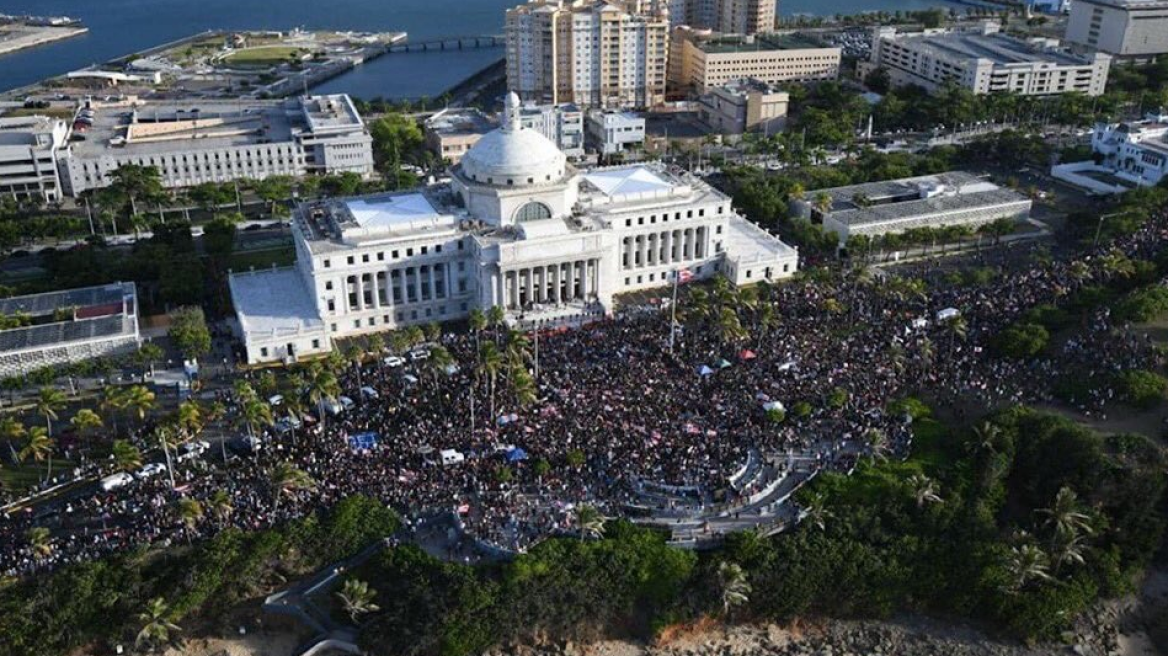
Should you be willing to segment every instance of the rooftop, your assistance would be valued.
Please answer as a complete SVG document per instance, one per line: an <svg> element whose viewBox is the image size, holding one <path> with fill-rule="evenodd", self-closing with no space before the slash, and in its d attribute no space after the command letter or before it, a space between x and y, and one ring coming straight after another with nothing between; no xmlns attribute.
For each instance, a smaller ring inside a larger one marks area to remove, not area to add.
<svg viewBox="0 0 1168 656"><path fill-rule="evenodd" d="M314 332L324 333L324 326L311 299L312 295L306 287L298 271L292 268L285 268L231 274L230 287L236 314L244 334L252 337L259 336L278 337Z"/></svg>
<svg viewBox="0 0 1168 656"><path fill-rule="evenodd" d="M1156 9L1168 9L1168 0L1083 0L1088 4L1095 4L1116 7L1124 9L1137 9L1141 10Z"/></svg>
<svg viewBox="0 0 1168 656"><path fill-rule="evenodd" d="M987 59L1000 66L1019 64L1046 63L1065 66L1086 65L1091 61L1065 51L1041 47L1000 33L987 34L954 32L934 35L908 35L894 37L897 42L910 43L923 50L932 51L936 56L963 59Z"/></svg>
<svg viewBox="0 0 1168 656"><path fill-rule="evenodd" d="M743 96L750 93L775 94L780 94L786 96L790 96L786 92L782 92L775 86L754 78L739 78L741 79L732 80L719 88L722 92L734 96Z"/></svg>
<svg viewBox="0 0 1168 656"><path fill-rule="evenodd" d="M748 263L753 261L772 260L777 257L790 256L796 256L798 251L739 215L731 214L727 223L727 238L726 249L736 261L743 263Z"/></svg>
<svg viewBox="0 0 1168 656"><path fill-rule="evenodd" d="M21 313L36 317L51 314L57 309L70 308L74 309L119 304L128 296L134 296L135 290L133 283L114 283L107 285L58 291L0 299L0 315L9 316Z"/></svg>
<svg viewBox="0 0 1168 656"><path fill-rule="evenodd" d="M308 128L313 132L341 128L349 128L362 126L363 122L359 113L348 95L340 94L305 97L302 108Z"/></svg>
<svg viewBox="0 0 1168 656"><path fill-rule="evenodd" d="M832 199L832 208L828 215L834 220L851 225L886 222L942 212L1019 202L1030 202L1027 197L1010 189L1004 188L964 171L953 171L941 174L833 188L810 192L811 199L820 193L828 193Z"/></svg>
<svg viewBox="0 0 1168 656"><path fill-rule="evenodd" d="M831 48L801 34L761 34L752 36L728 35L696 42L697 47L709 54L716 54L740 52L809 49Z"/></svg>
<svg viewBox="0 0 1168 656"><path fill-rule="evenodd" d="M494 121L478 109L469 108L457 110L445 110L434 115L425 121L425 129L440 135L476 134L483 135L499 127Z"/></svg>

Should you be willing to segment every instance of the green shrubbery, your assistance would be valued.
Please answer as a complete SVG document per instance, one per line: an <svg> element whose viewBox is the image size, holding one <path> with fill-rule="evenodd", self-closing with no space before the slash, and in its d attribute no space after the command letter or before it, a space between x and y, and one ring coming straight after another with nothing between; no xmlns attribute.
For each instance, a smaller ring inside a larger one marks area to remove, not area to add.
<svg viewBox="0 0 1168 656"><path fill-rule="evenodd" d="M1115 309L1116 318L1126 321L1144 322L1154 319L1168 312L1168 288L1158 285L1135 290L1119 301Z"/></svg>
<svg viewBox="0 0 1168 656"><path fill-rule="evenodd" d="M1116 375L1114 379L1118 398L1125 403L1134 407L1146 409L1154 407L1164 399L1166 390L1168 390L1168 380L1159 374L1142 370L1129 370Z"/></svg>
<svg viewBox="0 0 1168 656"><path fill-rule="evenodd" d="M176 548L160 554L139 550L88 563L67 566L51 574L12 584L0 590L0 651L7 656L44 656L63 653L96 642L131 641L140 627L131 624L148 600L161 596L169 607L168 620L178 622L193 615L214 616L247 599L271 590L288 576L311 571L396 531L399 522L396 513L365 497L350 497L323 513L273 529L247 533L232 528L190 548Z"/></svg>
<svg viewBox="0 0 1168 656"><path fill-rule="evenodd" d="M1015 358L1027 358L1035 356L1045 349L1049 341L1050 335L1045 327L1035 323L1021 322L1011 326L994 337L992 343L993 349L1002 355Z"/></svg>

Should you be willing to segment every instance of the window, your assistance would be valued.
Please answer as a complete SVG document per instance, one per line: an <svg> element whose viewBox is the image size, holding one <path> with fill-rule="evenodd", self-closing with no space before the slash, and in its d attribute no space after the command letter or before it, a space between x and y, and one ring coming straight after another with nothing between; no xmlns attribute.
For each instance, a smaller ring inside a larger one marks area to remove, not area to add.
<svg viewBox="0 0 1168 656"><path fill-rule="evenodd" d="M261 350L261 357L265 357L264 358L268 357L268 348L266 347L262 347Z"/></svg>
<svg viewBox="0 0 1168 656"><path fill-rule="evenodd" d="M391 255L393 259L395 259L399 258L399 251L395 250L393 250Z"/></svg>
<svg viewBox="0 0 1168 656"><path fill-rule="evenodd" d="M328 259L324 259L323 262L323 267L326 268L330 268L332 262Z"/></svg>
<svg viewBox="0 0 1168 656"><path fill-rule="evenodd" d="M354 256L348 256L347 258L347 262L350 266L351 265L355 264L355 260Z"/></svg>
<svg viewBox="0 0 1168 656"><path fill-rule="evenodd" d="M325 289L328 290L332 290L333 288L333 282L331 281L326 281L325 285Z"/></svg>
<svg viewBox="0 0 1168 656"><path fill-rule="evenodd" d="M367 264L370 260L369 254L363 254L362 257L362 262Z"/></svg>
<svg viewBox="0 0 1168 656"><path fill-rule="evenodd" d="M312 342L312 348L315 349L319 349L320 347L320 343L319 339L313 339Z"/></svg>
<svg viewBox="0 0 1168 656"><path fill-rule="evenodd" d="M334 323L330 325L330 330L333 332L337 332L338 328L337 324Z"/></svg>
<svg viewBox="0 0 1168 656"><path fill-rule="evenodd" d="M552 215L550 208L539 202L529 202L518 210L515 215L515 222L520 223L531 221L550 219Z"/></svg>
<svg viewBox="0 0 1168 656"><path fill-rule="evenodd" d="M378 252L377 255L377 260L380 261L384 261L385 257L385 253L383 252Z"/></svg>
<svg viewBox="0 0 1168 656"><path fill-rule="evenodd" d="M413 255L413 249L411 248L407 248L406 251L406 256L408 257L412 257Z"/></svg>

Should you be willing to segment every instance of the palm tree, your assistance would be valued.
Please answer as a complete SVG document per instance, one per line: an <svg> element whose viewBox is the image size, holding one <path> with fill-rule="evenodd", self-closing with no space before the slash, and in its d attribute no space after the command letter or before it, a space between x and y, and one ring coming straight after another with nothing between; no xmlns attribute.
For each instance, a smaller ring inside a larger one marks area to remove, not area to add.
<svg viewBox="0 0 1168 656"><path fill-rule="evenodd" d="M780 318L775 309L773 304L769 302L764 302L759 309L756 320L758 335L758 341L757 348L761 349L767 336L771 330L777 327L780 322Z"/></svg>
<svg viewBox="0 0 1168 656"><path fill-rule="evenodd" d="M436 346L430 349L430 356L426 362L427 369L431 372L435 379L440 375L446 373L447 369L455 364L453 357L445 347L440 346Z"/></svg>
<svg viewBox="0 0 1168 656"><path fill-rule="evenodd" d="M1051 507L1038 510L1038 514L1048 517L1044 525L1053 529L1056 536L1070 536L1082 533L1089 534L1093 532L1090 515L1081 509L1077 495L1071 488L1064 486L1058 492Z"/></svg>
<svg viewBox="0 0 1168 656"><path fill-rule="evenodd" d="M1100 267L1106 280L1110 280L1116 277L1127 278L1135 274L1135 269L1134 263L1118 249L1114 249L1100 258Z"/></svg>
<svg viewBox="0 0 1168 656"><path fill-rule="evenodd" d="M468 319L469 327L475 335L476 345L476 351L481 347L480 338L481 332L487 327L487 318L480 308L474 308L469 311Z"/></svg>
<svg viewBox="0 0 1168 656"><path fill-rule="evenodd" d="M211 496L208 502L211 511L214 516L221 521L226 521L230 516L234 509L230 494L224 489L220 488Z"/></svg>
<svg viewBox="0 0 1168 656"><path fill-rule="evenodd" d="M513 366L521 365L531 359L531 344L526 335L517 330L509 330L505 338L504 351L507 361Z"/></svg>
<svg viewBox="0 0 1168 656"><path fill-rule="evenodd" d="M922 473L912 475L908 480L908 483L918 508L923 508L926 504L943 503L943 500L939 493L939 488L934 480Z"/></svg>
<svg viewBox="0 0 1168 656"><path fill-rule="evenodd" d="M30 550L35 557L39 559L45 559L52 555L53 551L53 546L51 542L51 535L49 529L42 527L33 527L24 534Z"/></svg>
<svg viewBox="0 0 1168 656"><path fill-rule="evenodd" d="M51 478L52 456L54 449L54 442L44 427L35 426L28 430L25 444L18 454L19 459L23 461L30 458L37 462L48 461L46 479Z"/></svg>
<svg viewBox="0 0 1168 656"><path fill-rule="evenodd" d="M351 578L346 580L341 590L336 595L341 600L345 610L354 624L358 624L358 618L362 615L380 610L380 607L373 603L377 593L371 588L367 582L357 579Z"/></svg>
<svg viewBox="0 0 1168 656"><path fill-rule="evenodd" d="M282 462L276 466L271 475L272 484L275 492L273 512L278 509L280 498L284 496L292 497L300 491L311 490L315 488L315 481L304 471L287 462Z"/></svg>
<svg viewBox="0 0 1168 656"><path fill-rule="evenodd" d="M499 305L494 305L487 311L486 318L487 322L494 332L494 339L497 345L499 339L499 329L505 322L506 316L503 307Z"/></svg>
<svg viewBox="0 0 1168 656"><path fill-rule="evenodd" d="M967 445L968 449L974 452L992 454L996 453L998 445L998 441L1001 435L1001 429L996 424L986 421L974 428L973 431L974 440Z"/></svg>
<svg viewBox="0 0 1168 656"><path fill-rule="evenodd" d="M285 395L282 407L287 416L291 419L300 421L308 414L306 405L299 394L290 393ZM289 425L292 435L294 444L297 439L295 422Z"/></svg>
<svg viewBox="0 0 1168 656"><path fill-rule="evenodd" d="M812 205L813 209L821 215L826 215L832 210L833 202L831 195L826 192L819 192L814 197Z"/></svg>
<svg viewBox="0 0 1168 656"><path fill-rule="evenodd" d="M87 431L100 429L103 425L101 417L94 411L88 408L83 408L76 413L74 417L70 420L70 424L80 435L84 435Z"/></svg>
<svg viewBox="0 0 1168 656"><path fill-rule="evenodd" d="M129 388L125 391L124 407L132 412L138 419L140 423L144 422L147 413L156 408L156 397L154 393L145 387L140 385L136 385Z"/></svg>
<svg viewBox="0 0 1168 656"><path fill-rule="evenodd" d="M323 404L326 399L338 397L341 393L341 387L334 373L318 363L313 363L307 370L306 383L305 383L307 395L310 402L315 405L320 419L323 425L325 421L325 415Z"/></svg>
<svg viewBox="0 0 1168 656"><path fill-rule="evenodd" d="M603 537L605 532L605 524L608 519L593 506L589 505L578 505L575 510L575 523L582 537L595 539L599 539Z"/></svg>
<svg viewBox="0 0 1168 656"><path fill-rule="evenodd" d="M832 517L831 511L826 507L825 500L822 494L812 494L807 498L806 502L802 504L802 514L801 521L809 522L814 527L821 531L825 530L827 521Z"/></svg>
<svg viewBox="0 0 1168 656"><path fill-rule="evenodd" d="M1006 564L1006 569L1009 575L1009 580L1006 585L1006 591L1010 593L1018 593L1027 585L1033 581L1043 581L1052 579L1049 573L1049 557L1038 546L1031 544L1025 544L1021 546L1012 547L1007 557Z"/></svg>
<svg viewBox="0 0 1168 656"><path fill-rule="evenodd" d="M142 456L140 450L127 440L118 439L113 442L111 449L111 456L117 470L124 472L128 472L136 470L142 466L143 462Z"/></svg>
<svg viewBox="0 0 1168 656"><path fill-rule="evenodd" d="M1050 553L1055 564L1054 575L1057 576L1063 565L1081 565L1085 563L1084 553L1086 549L1084 537L1076 533L1061 536L1057 533Z"/></svg>
<svg viewBox="0 0 1168 656"><path fill-rule="evenodd" d="M10 416L4 416L0 421L0 438L3 438L7 443L11 454L14 459L20 459L15 449L15 444L24 439L27 434L27 430L21 422Z"/></svg>
<svg viewBox="0 0 1168 656"><path fill-rule="evenodd" d="M510 377L512 386L512 390L519 406L524 407L529 406L537 400L537 392L535 383L533 378L526 368L521 365L514 365Z"/></svg>
<svg viewBox="0 0 1168 656"><path fill-rule="evenodd" d="M135 646L139 648L147 646L152 650L157 649L169 642L173 634L181 631L180 627L169 620L169 607L161 597L150 599L143 612L138 615L139 621L143 623L143 627L136 636Z"/></svg>
<svg viewBox="0 0 1168 656"><path fill-rule="evenodd" d="M931 368L936 354L936 350L931 340L926 337L920 341L918 349L921 361L926 368Z"/></svg>
<svg viewBox="0 0 1168 656"><path fill-rule="evenodd" d="M122 389L112 385L104 387L100 409L113 417L114 425L114 433L117 434L117 415L126 409L126 404L127 396Z"/></svg>
<svg viewBox="0 0 1168 656"><path fill-rule="evenodd" d="M725 307L719 312L717 322L715 325L715 331L720 342L724 344L729 344L743 339L746 335L745 331L742 327L737 314L732 308Z"/></svg>
<svg viewBox="0 0 1168 656"><path fill-rule="evenodd" d="M35 406L35 412L45 418L46 422L46 427L50 436L52 433L52 421L58 419L58 411L66 404L66 397L62 391L53 387L45 387L40 390Z"/></svg>
<svg viewBox="0 0 1168 656"><path fill-rule="evenodd" d="M202 505L198 500L188 497L183 497L178 502L178 514L185 527L188 537L188 542L192 541L194 531L198 523L204 517L204 510Z"/></svg>
<svg viewBox="0 0 1168 656"><path fill-rule="evenodd" d="M723 613L725 615L729 615L733 608L740 606L748 602L751 589L747 576L742 567L737 563L724 561L718 566L717 575Z"/></svg>
<svg viewBox="0 0 1168 656"><path fill-rule="evenodd" d="M190 439L194 439L203 430L203 419L202 412L197 402L193 400L187 400L180 404L178 408L177 421L178 425Z"/></svg>
<svg viewBox="0 0 1168 656"><path fill-rule="evenodd" d="M882 430L878 428L871 428L864 433L864 439L870 450L872 457L876 460L886 460L890 447L887 434Z"/></svg>
<svg viewBox="0 0 1168 656"><path fill-rule="evenodd" d="M497 378L502 369L502 358L496 345L492 341L482 345L480 350L478 367L480 374L487 378L489 386L490 407L492 422L495 418L495 393Z"/></svg>
<svg viewBox="0 0 1168 656"><path fill-rule="evenodd" d="M964 318L959 315L945 322L945 326L950 336L950 351L954 350L957 340L965 341L968 336L968 325Z"/></svg>
<svg viewBox="0 0 1168 656"><path fill-rule="evenodd" d="M274 420L271 408L267 403L257 398L248 400L240 407L240 419L247 429L249 436L254 437L256 429L260 427L273 426Z"/></svg>

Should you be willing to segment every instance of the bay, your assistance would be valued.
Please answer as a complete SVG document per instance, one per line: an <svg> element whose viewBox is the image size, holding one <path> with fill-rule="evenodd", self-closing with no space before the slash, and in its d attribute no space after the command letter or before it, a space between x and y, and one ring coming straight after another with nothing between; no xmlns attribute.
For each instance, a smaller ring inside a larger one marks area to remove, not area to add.
<svg viewBox="0 0 1168 656"><path fill-rule="evenodd" d="M518 3L514 0L0 0L0 14L66 15L80 19L91 29L87 35L0 58L0 89L9 89L211 29L322 29L368 31L408 31L413 41L443 36L501 34L505 9ZM365 98L380 96L389 98L433 96L503 56L502 48L383 56L317 88L321 92L346 92ZM870 11L907 11L948 4L941 0L780 0L779 13L785 16L797 14L824 15Z"/></svg>

